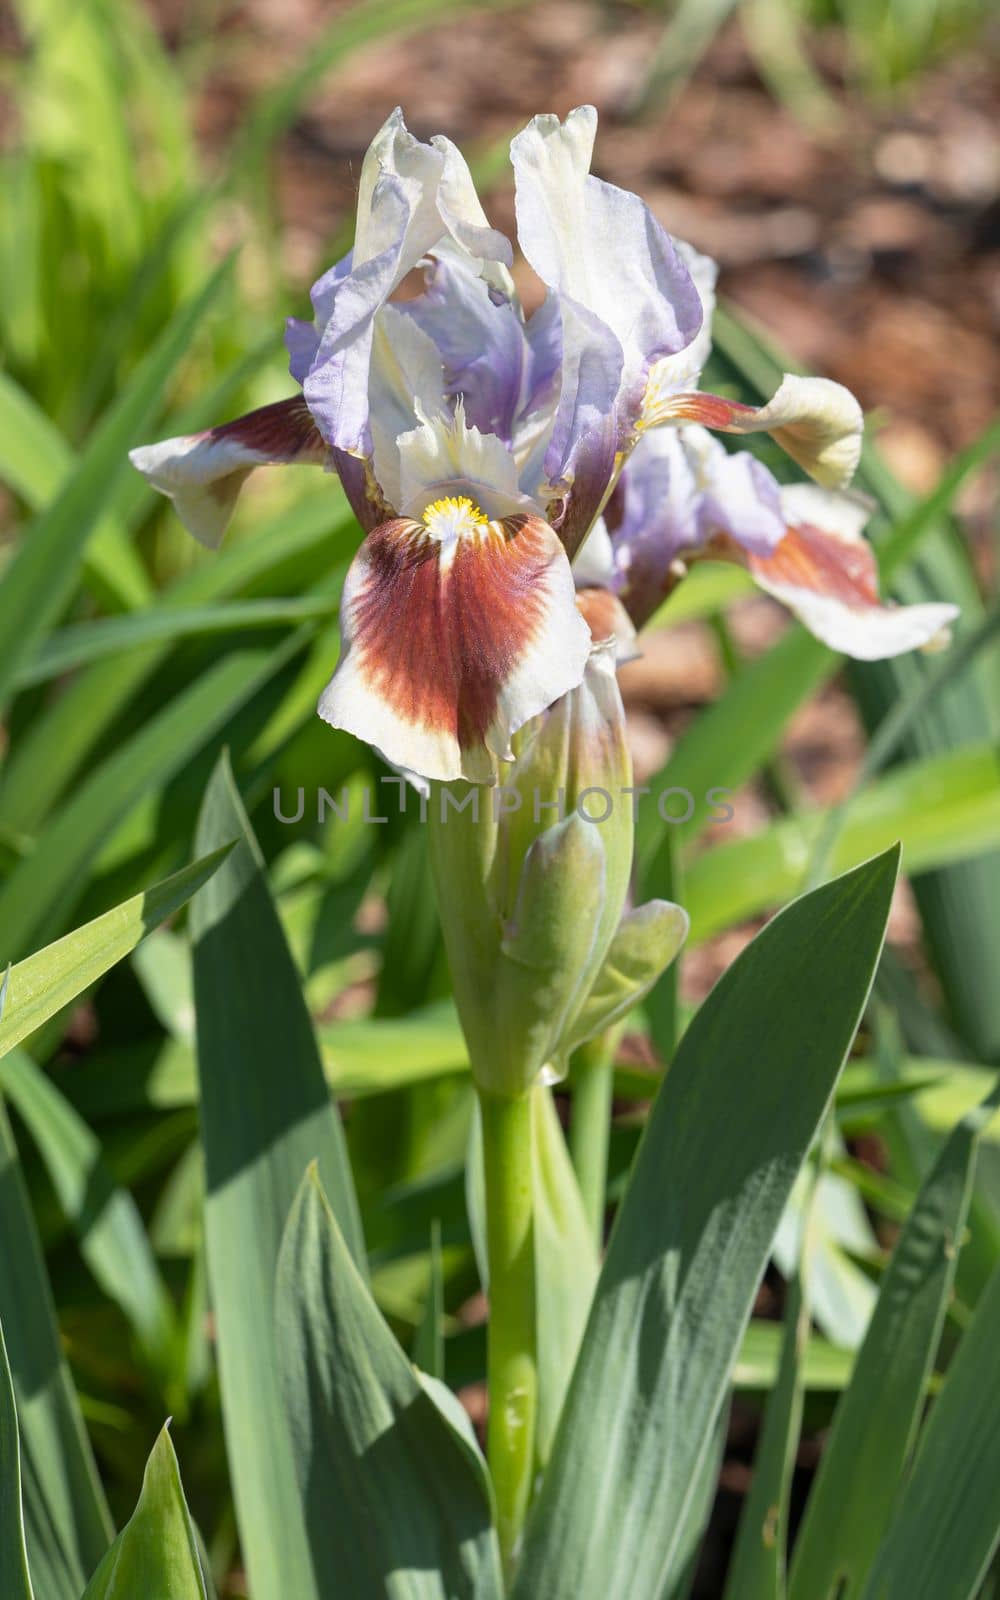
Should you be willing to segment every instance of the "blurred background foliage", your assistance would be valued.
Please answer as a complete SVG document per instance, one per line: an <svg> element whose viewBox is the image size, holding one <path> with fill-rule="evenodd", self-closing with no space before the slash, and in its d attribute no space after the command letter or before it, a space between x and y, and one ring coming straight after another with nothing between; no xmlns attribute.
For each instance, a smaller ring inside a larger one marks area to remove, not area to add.
<svg viewBox="0 0 1000 1600"><path fill-rule="evenodd" d="M442 1351L442 1370L481 1422L484 1313L462 1182L472 1109L419 825L367 748L319 724L313 705L336 660L338 588L359 536L332 477L258 473L222 554L201 553L125 461L130 444L199 427L289 392L281 341L283 315L303 313L310 280L349 246L354 185L367 140L397 100L417 134L446 131L467 149L499 226L512 226L505 141L526 116L593 98L602 113L597 170L645 195L666 225L720 259L723 296L710 385L750 400L770 392L781 363L825 371L855 387L875 422L862 473L884 576L899 598L955 597L964 611L950 655L842 667L733 573L708 567L680 588L653 624L645 657L623 675L640 782L735 791L732 824L666 826L651 799L639 811L641 891L675 895L693 914L691 950L628 1028L619 1056L608 1172L612 1204L680 1025L767 915L806 885L903 837L908 883L899 894L861 1054L844 1076L814 1230L803 1481L869 1315L888 1246L947 1130L982 1093L1000 1059L1000 648L997 641L995 339L1000 303L1000 86L989 64L997 23L987 0L686 0L677 4L473 6L454 0L394 0L334 8L307 0L249 0L245 6L177 0L15 0L2 18L4 103L0 117L0 505L0 959L17 961L190 861L197 810L220 748L227 745L313 1015L327 1078L343 1105L376 1295L406 1346ZM5 1173L23 1172L51 1277L59 1328L115 1519L130 1511L147 1454L167 1412L222 1595L244 1592L220 1423L204 1256L190 957L182 918L157 931L89 994L0 1059L0 1083L14 1126L0 1141ZM795 1218L787 1220L747 1338L700 1593L716 1594L765 1392L776 1374L784 1279L795 1268ZM1000 1123L988 1131L949 1328L963 1327L1000 1252ZM2 1190L4 1250L29 1249L22 1190ZM316 817L321 787L351 812Z"/></svg>

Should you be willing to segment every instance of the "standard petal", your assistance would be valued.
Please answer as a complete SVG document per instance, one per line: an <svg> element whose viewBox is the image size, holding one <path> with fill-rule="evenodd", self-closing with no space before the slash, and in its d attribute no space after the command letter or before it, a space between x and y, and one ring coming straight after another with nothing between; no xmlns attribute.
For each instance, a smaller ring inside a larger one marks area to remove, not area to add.
<svg viewBox="0 0 1000 1600"><path fill-rule="evenodd" d="M510 446L514 441L515 419L526 403L525 389L530 381L531 352L520 310L512 300L498 296L476 269L476 263L455 250L441 250L426 268L426 292L398 308L432 341L444 372L444 384L449 396L462 396L468 420L483 431L494 433Z"/></svg>
<svg viewBox="0 0 1000 1600"><path fill-rule="evenodd" d="M825 488L842 489L850 483L860 459L864 426L862 408L847 388L830 380L785 375L776 393L765 407L755 408L711 394L697 392L649 396L640 424L643 429L691 421L721 431L744 435L767 431L806 472Z"/></svg>
<svg viewBox="0 0 1000 1600"><path fill-rule="evenodd" d="M293 321L287 334L294 371L303 372L303 390L325 437L339 450L366 456L371 452L369 373L376 315L412 268L444 238L452 238L477 261L490 282L509 283L506 268L512 257L509 240L488 226L465 163L454 145L440 137L425 145L408 132L398 107L380 130L367 153L360 177L356 237L352 254L322 277L313 288L315 346L311 344L307 325Z"/></svg>
<svg viewBox="0 0 1000 1600"><path fill-rule="evenodd" d="M795 613L814 635L835 650L860 660L876 660L894 656L930 643L959 615L957 606L940 602L896 607L879 600L877 563L870 547L859 535L865 511L855 498L798 486L784 497L790 524L784 538L768 556L749 555L748 567L756 582Z"/></svg>
<svg viewBox="0 0 1000 1600"><path fill-rule="evenodd" d="M171 499L182 522L199 541L213 548L219 544L231 517L240 490L250 471L259 466L277 464L325 465L330 454L301 395L263 407L233 421L198 434L170 439L131 450L129 459L153 487Z"/></svg>
<svg viewBox="0 0 1000 1600"><path fill-rule="evenodd" d="M447 541L432 536L422 524L398 518L369 533L349 572L342 602L343 657L318 707L323 718L374 745L393 764L430 779L495 783L498 759L510 759L510 738L522 725L582 681L590 649L589 630L576 610L570 566L556 535L539 517L518 516L480 526L475 535Z"/></svg>
<svg viewBox="0 0 1000 1600"><path fill-rule="evenodd" d="M429 417L444 423L451 415L440 354L432 338L396 304L381 307L375 319L369 378L370 426L372 445L371 466L385 502L394 509L386 515L392 515L402 508L400 473L399 440Z"/></svg>
<svg viewBox="0 0 1000 1600"><path fill-rule="evenodd" d="M684 241L677 239L675 245L690 274L701 301L703 318L700 330L692 342L677 354L661 357L650 370L643 402L643 410L650 409L671 395L696 388L710 353L712 340L712 324L716 303L717 263L711 258L698 252Z"/></svg>
<svg viewBox="0 0 1000 1600"><path fill-rule="evenodd" d="M639 198L589 175L597 118L593 106L573 110L562 124L555 116L537 116L512 142L519 240L525 255L548 289L549 318L558 329L562 368L560 398L542 461L552 502L550 514L572 556L601 508L619 451L631 438L652 364L691 345L702 323L701 300L689 272L672 241Z"/></svg>
<svg viewBox="0 0 1000 1600"><path fill-rule="evenodd" d="M515 172L518 233L524 255L545 284L598 317L615 335L623 351L623 404L638 404L650 365L660 357L680 351L696 337L702 322L701 301L690 274L672 240L639 197L589 175L598 115L591 105L571 111L563 124L554 116L538 116L512 141L511 154Z"/></svg>

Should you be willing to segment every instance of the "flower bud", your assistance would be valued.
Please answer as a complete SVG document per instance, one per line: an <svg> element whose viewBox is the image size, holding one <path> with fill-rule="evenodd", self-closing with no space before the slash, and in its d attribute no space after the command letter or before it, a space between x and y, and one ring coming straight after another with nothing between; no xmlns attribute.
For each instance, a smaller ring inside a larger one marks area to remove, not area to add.
<svg viewBox="0 0 1000 1600"><path fill-rule="evenodd" d="M583 682L530 722L513 740L514 758L498 789L461 785L433 785L429 803L429 836L443 928L459 1012L479 1087L496 1094L519 1095L565 1056L564 1036L584 1006L618 928L627 894L633 852L633 821L627 789L632 779L623 708L616 679L613 641L594 646Z"/></svg>

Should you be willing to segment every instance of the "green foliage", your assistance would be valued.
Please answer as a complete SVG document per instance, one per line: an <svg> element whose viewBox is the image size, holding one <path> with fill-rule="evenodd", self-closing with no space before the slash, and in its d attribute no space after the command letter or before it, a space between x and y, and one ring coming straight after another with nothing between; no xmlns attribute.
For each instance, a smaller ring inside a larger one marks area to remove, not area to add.
<svg viewBox="0 0 1000 1600"><path fill-rule="evenodd" d="M279 1260L276 1302L278 1359L317 1591L325 1596L343 1585L359 1599L391 1590L405 1598L473 1594L487 1600L502 1594L488 1476L466 1416L432 1378L424 1378L408 1363L364 1283L325 1196L315 1167L310 1169L291 1211Z"/></svg>
<svg viewBox="0 0 1000 1600"><path fill-rule="evenodd" d="M657 1098L604 1262L553 1454L531 1521L515 1595L600 1597L625 1590L642 1600L681 1578L692 1507L691 1496L783 1206L830 1097L862 1012L881 948L899 854L893 851L787 908L726 973L689 1028Z"/></svg>
<svg viewBox="0 0 1000 1600"><path fill-rule="evenodd" d="M283 1225L305 1166L316 1157L356 1262L364 1260L364 1248L339 1120L324 1079L319 1053L296 973L264 879L262 859L222 757L208 789L198 829L198 846L208 851L237 836L238 847L194 902L192 926L195 1001L198 1020L201 1128L206 1162L205 1224L210 1287L218 1326L220 1375L235 1500L248 1565L259 1600L292 1592L305 1598L314 1591L292 1448L277 1379L278 1350L274 1332L274 1276Z"/></svg>
<svg viewBox="0 0 1000 1600"><path fill-rule="evenodd" d="M140 1498L133 1515L103 1559L85 1591L83 1600L128 1600L136 1595L169 1596L171 1600L210 1600L193 1525L184 1497L177 1462L166 1426L158 1437L146 1467Z"/></svg>
<svg viewBox="0 0 1000 1600"><path fill-rule="evenodd" d="M11 1600L34 1600L28 1567L22 1509L20 1447L13 1387L2 1330L0 1328L0 1570L5 1574L5 1584Z"/></svg>
<svg viewBox="0 0 1000 1600"><path fill-rule="evenodd" d="M233 1596L245 1567L254 1600L327 1594L349 1569L352 1600L393 1594L501 1594L490 1478L453 1391L484 1378L484 1332L464 1315L481 1289L482 1200L463 1181L473 1102L416 807L376 828L360 821L360 797L382 771L363 748L316 723L314 702L337 657L339 590L359 533L331 476L302 472L251 485L223 553L196 553L125 461L129 445L206 424L287 391L277 326L305 289L283 281L269 171L280 141L328 70L380 35L462 11L460 0L397 0L338 11L307 54L248 108L233 150L205 171L192 132L192 90L217 59L209 19L193 18L168 56L143 8L118 0L17 0L24 47L5 72L15 114L0 163L0 477L9 516L0 558L0 963L0 1229L0 1592L13 1600L148 1595ZM992 1085L1000 996L991 968L999 938L996 595L980 595L950 512L967 475L997 447L996 425L917 503L866 453L883 576L901 599L958 595L964 616L950 657L852 669L847 681L874 739L858 788L834 814L793 803L753 835L707 849L705 816L670 829L650 798L639 807L639 890L686 906L697 943L821 885L768 926L693 1017L679 1004L677 971L646 992L684 933L676 911L647 905L622 923L570 1045L608 1028L650 1026L661 1065L602 1067L598 1110L613 1123L584 1206L562 1132L568 1097L538 1090L532 1105L539 1492L515 1593L682 1596L713 1501L732 1390L767 1412L734 1590L812 1600L877 1600L902 1593L973 1600L996 1543L1000 1121L969 1112ZM859 1015L881 933L893 862L857 867L900 837L915 889L921 938L945 1003L937 1013L891 958L878 977L902 1044L887 1056L868 1032L831 1105L839 1133L880 1138L889 1170L877 1172L831 1138L803 1260L803 1312L786 1289L786 1328L748 1312L786 1200L800 1207L803 1161ZM795 626L690 723L652 787L737 787L779 761L790 718L842 665ZM897 78L949 36L957 7L914 6L906 41L885 6L850 10L854 57L880 82ZM706 566L676 589L655 624L725 617L749 584L734 568ZM715 378L748 400L773 386L773 354L723 312ZM787 1551L784 1505L802 1395L806 1431L834 1419L795 1548ZM862 1287L875 1309L857 1352L830 1342L823 1276ZM822 1200L832 1176L871 1216L864 1261L853 1260ZM689 33L670 70L687 71L727 7L684 7ZM354 799L351 821L315 817L319 787ZM601 1270L605 1154L613 1238ZM765 54L768 0L746 21ZM304 787L302 822L276 820L275 787L289 815ZM217 243L236 235L246 247L220 266ZM211 1560L183 1496L173 1443ZM520 931L528 966L544 944ZM889 1256L884 1223L903 1227Z"/></svg>

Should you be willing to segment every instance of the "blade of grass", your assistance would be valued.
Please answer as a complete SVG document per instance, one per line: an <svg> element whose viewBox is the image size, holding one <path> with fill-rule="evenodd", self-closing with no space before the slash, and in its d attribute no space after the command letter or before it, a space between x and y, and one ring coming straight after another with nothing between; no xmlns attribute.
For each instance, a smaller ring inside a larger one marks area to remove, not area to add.
<svg viewBox="0 0 1000 1600"><path fill-rule="evenodd" d="M0 1310L19 1418L25 1529L30 1567L39 1600L77 1600L114 1534L69 1371L62 1356L56 1316L36 1228L5 1110L0 1102L0 1233L5 1243L0 1255Z"/></svg>
<svg viewBox="0 0 1000 1600"><path fill-rule="evenodd" d="M37 512L50 502L73 472L74 456L59 430L9 374L0 372L0 477ZM153 593L149 578L121 524L105 514L98 519L84 558L120 605L128 608L145 603Z"/></svg>
<svg viewBox="0 0 1000 1600"><path fill-rule="evenodd" d="M832 851L834 870L842 870L898 837L903 839L909 873L974 858L1000 844L1000 759L992 742L945 753L892 770L858 796ZM717 846L701 855L686 868L685 903L692 923L689 945L782 902L797 891L826 812L816 810L776 822L752 837Z"/></svg>
<svg viewBox="0 0 1000 1600"><path fill-rule="evenodd" d="M2 1326L0 1326L0 1570L4 1575L4 1591L6 1600L34 1600L29 1569L22 1508L20 1442L15 1399Z"/></svg>
<svg viewBox="0 0 1000 1600"><path fill-rule="evenodd" d="M968 1214L978 1139L995 1103L968 1115L956 1128L922 1188L893 1253L850 1384L837 1409L796 1542L789 1591L790 1600L811 1600L818 1595L836 1592L840 1600L856 1600L889 1519L919 1422L924 1396L953 1283L958 1250Z"/></svg>
<svg viewBox="0 0 1000 1600"><path fill-rule="evenodd" d="M8 701L19 668L59 615L72 594L82 553L105 503L110 484L128 468L127 449L155 416L167 380L188 348L193 335L228 280L234 259L230 258L219 267L197 298L178 312L93 437L72 476L51 504L24 534L16 554L0 580L0 708Z"/></svg>
<svg viewBox="0 0 1000 1600"><path fill-rule="evenodd" d="M34 936L70 914L86 884L84 868L142 797L155 792L183 769L190 760L307 642L313 624L305 624L276 648L243 649L227 655L169 703L152 720L110 754L53 815L40 833L35 850L15 867L0 891L0 921L11 955L23 950Z"/></svg>
<svg viewBox="0 0 1000 1600"><path fill-rule="evenodd" d="M808 1336L808 1308L803 1296L799 1274L787 1285L780 1362L774 1387L769 1396L755 1453L751 1485L742 1507L736 1541L728 1569L724 1600L784 1600L788 1509L793 1468L798 1447L803 1403L802 1356Z"/></svg>
<svg viewBox="0 0 1000 1600"><path fill-rule="evenodd" d="M132 950L149 931L175 913L209 879L227 855L229 846L225 846L71 933L9 969L5 983L5 1003L0 1013L0 1058L42 1026Z"/></svg>
<svg viewBox="0 0 1000 1600"><path fill-rule="evenodd" d="M34 686L108 656L144 647L152 643L176 643L179 639L277 626L328 617L338 609L337 597L319 596L312 598L233 602L224 606L183 609L179 607L154 607L125 616L72 625L51 634L32 661L20 670L17 688Z"/></svg>
<svg viewBox="0 0 1000 1600"><path fill-rule="evenodd" d="M131 1193L115 1184L104 1160L99 1141L50 1080L22 1050L14 1050L0 1060L0 1087L14 1105L35 1141L64 1212L76 1232L84 1258L100 1287L120 1308L132 1329L150 1370L164 1383L170 1380L177 1330L173 1305L156 1262L140 1214Z"/></svg>
<svg viewBox="0 0 1000 1600"><path fill-rule="evenodd" d="M25 730L0 773L0 823L16 832L37 833L50 808L121 712L169 658L171 646L165 643L138 648L120 659L98 662L74 680L33 726ZM174 583L159 599L163 609L201 607L264 584L280 588L290 566L297 584L302 563L317 566L322 547L328 542L333 559L344 553L357 534L354 521L332 512L325 496L284 514L255 539L227 550Z"/></svg>
<svg viewBox="0 0 1000 1600"><path fill-rule="evenodd" d="M1000 1270L997 1266L977 1309L971 1326L962 1339L920 1440L914 1467L902 1489L894 1515L863 1591L863 1600L894 1600L903 1594L911 1600L971 1600L986 1572L1000 1536Z"/></svg>

